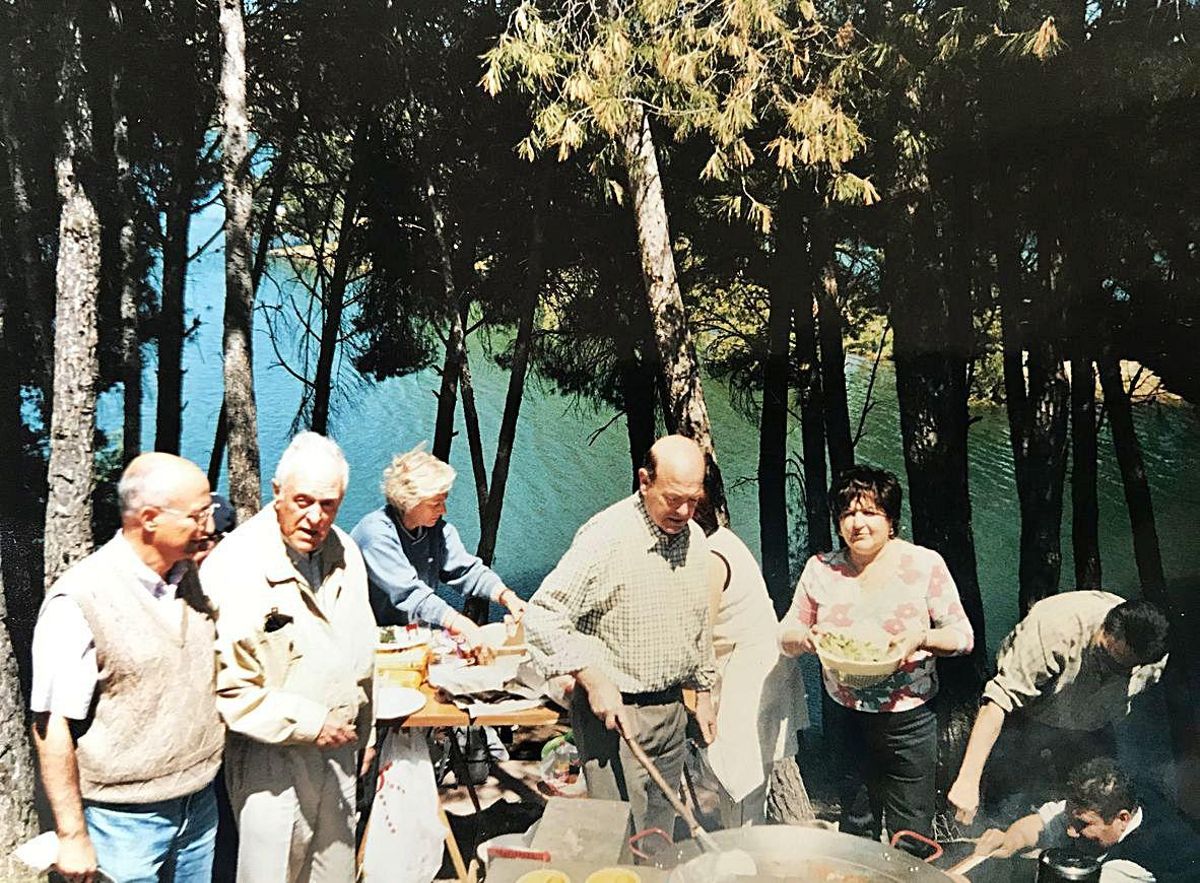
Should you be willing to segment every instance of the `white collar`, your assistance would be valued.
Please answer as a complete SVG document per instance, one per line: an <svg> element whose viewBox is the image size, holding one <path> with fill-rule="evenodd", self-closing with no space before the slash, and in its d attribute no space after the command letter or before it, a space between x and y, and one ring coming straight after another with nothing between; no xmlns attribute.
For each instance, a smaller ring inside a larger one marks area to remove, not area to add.
<svg viewBox="0 0 1200 883"><path fill-rule="evenodd" d="M185 560L178 562L167 572L165 579L153 570L137 555L132 546L120 531L116 536L119 541L116 545L127 558L131 572L141 586L155 598L176 598L178 585L182 578L186 564Z"/></svg>
<svg viewBox="0 0 1200 883"><path fill-rule="evenodd" d="M1137 807L1132 815L1129 823L1118 839L1118 843L1122 841L1132 834L1140 825L1143 820L1143 812L1141 807Z"/></svg>

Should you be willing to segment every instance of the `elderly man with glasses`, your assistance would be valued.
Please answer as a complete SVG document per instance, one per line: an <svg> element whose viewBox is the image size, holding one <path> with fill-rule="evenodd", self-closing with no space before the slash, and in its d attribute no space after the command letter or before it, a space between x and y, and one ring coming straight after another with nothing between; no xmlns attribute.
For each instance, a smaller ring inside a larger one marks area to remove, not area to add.
<svg viewBox="0 0 1200 883"><path fill-rule="evenodd" d="M122 528L112 540L67 571L51 588L42 606L34 636L32 708L34 740L59 839L57 869L68 881L86 883L97 878L97 868L121 883L211 880L217 811L212 783L221 761L225 733L215 705L214 622L191 561L210 534L213 508L205 475L193 464L174 455L148 452L132 460L118 483Z"/></svg>
<svg viewBox="0 0 1200 883"><path fill-rule="evenodd" d="M333 524L347 488L349 468L337 444L309 431L296 436L281 457L273 479L274 501L231 533L211 552L202 569L203 585L217 611L218 708L230 731L226 763L226 782L239 833L237 880L243 883L347 883L355 878L354 847L358 753L366 754L373 736L372 683L377 632L368 597L366 571L357 545Z"/></svg>

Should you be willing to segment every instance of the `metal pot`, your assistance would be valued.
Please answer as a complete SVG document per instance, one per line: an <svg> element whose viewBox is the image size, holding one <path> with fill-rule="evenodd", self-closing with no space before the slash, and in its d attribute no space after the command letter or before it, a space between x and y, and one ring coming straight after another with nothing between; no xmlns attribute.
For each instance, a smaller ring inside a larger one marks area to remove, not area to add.
<svg viewBox="0 0 1200 883"><path fill-rule="evenodd" d="M745 850L755 860L758 876L808 880L818 883L835 880L845 883L875 883L879 881L896 881L900 883L946 883L947 877L939 870L902 851L862 838L839 832L799 826L768 825L712 832L712 836L721 848ZM655 853L655 862L674 869L667 881L695 879L688 871L700 854L698 844L690 840Z"/></svg>
<svg viewBox="0 0 1200 883"><path fill-rule="evenodd" d="M1100 880L1101 867L1099 861L1093 857L1082 855L1069 849L1051 848L1043 851L1039 857L1036 883L1096 883Z"/></svg>

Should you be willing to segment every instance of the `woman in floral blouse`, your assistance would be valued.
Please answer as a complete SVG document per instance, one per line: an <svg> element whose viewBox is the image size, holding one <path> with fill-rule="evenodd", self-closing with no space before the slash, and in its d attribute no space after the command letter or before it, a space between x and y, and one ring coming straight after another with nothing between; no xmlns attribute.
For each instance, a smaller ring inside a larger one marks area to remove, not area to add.
<svg viewBox="0 0 1200 883"><path fill-rule="evenodd" d="M841 830L878 839L883 823L889 831L912 830L931 837L934 811L937 750L936 716L931 703L939 689L934 657L970 653L974 636L946 564L938 553L897 538L902 492L895 474L861 464L844 471L835 481L828 497L845 548L809 558L796 589L793 602L780 627L780 648L789 657L814 652L813 636L831 632L854 632L855 628L882 629L890 635L890 650L903 660L895 672L872 686L855 688L840 683L832 671L823 670L824 685L833 702L826 731L844 750ZM865 777L870 812L856 812L855 803Z"/></svg>

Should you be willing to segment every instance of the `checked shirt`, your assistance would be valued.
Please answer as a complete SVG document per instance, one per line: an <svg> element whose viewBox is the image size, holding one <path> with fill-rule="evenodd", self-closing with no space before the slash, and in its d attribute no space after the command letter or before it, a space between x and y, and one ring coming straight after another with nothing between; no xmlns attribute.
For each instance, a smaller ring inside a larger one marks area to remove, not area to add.
<svg viewBox="0 0 1200 883"><path fill-rule="evenodd" d="M683 684L709 690L715 678L707 599L708 544L701 529L693 523L677 535L666 534L650 518L637 492L602 511L579 529L570 548L533 596L524 621L534 663L547 678L596 666L623 692L651 692Z"/></svg>

